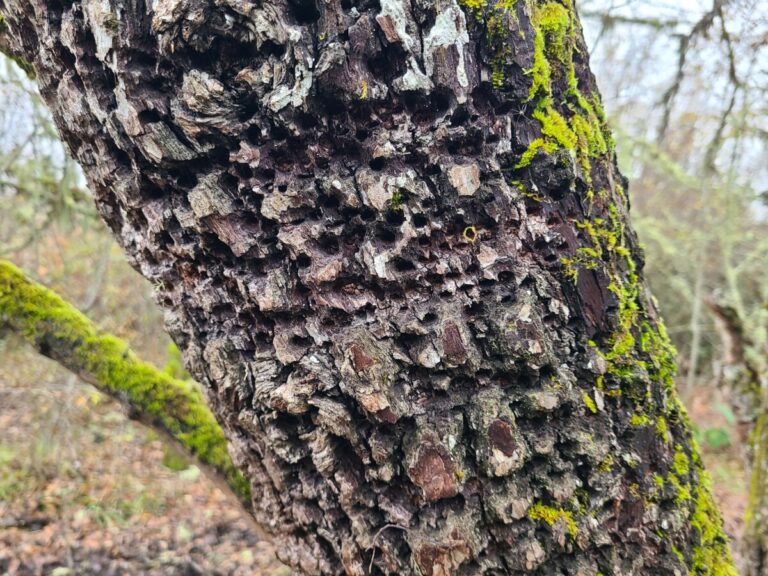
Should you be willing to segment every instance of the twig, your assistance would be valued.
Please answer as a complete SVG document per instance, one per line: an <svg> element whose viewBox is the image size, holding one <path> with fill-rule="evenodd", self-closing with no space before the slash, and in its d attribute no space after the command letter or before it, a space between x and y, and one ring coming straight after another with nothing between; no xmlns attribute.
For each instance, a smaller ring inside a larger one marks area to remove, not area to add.
<svg viewBox="0 0 768 576"><path fill-rule="evenodd" d="M387 529L393 528L401 530L406 532L410 532L409 528L395 524L387 524L377 531L375 535L371 546L372 552L370 561L368 569L368 573L371 574L376 552L376 542L383 532Z"/></svg>

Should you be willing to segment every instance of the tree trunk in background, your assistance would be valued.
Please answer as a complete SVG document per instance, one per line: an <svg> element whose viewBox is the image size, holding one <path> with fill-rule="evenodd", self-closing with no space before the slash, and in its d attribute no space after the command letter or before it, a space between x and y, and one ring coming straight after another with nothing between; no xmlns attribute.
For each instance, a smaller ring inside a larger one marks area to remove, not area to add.
<svg viewBox="0 0 768 576"><path fill-rule="evenodd" d="M743 576L768 576L768 404L765 393L767 381L764 359L765 351L756 346L745 330L744 323L736 308L721 302L714 298L709 298L706 302L714 317L724 350L720 374L721 385L725 387L737 423L740 440L744 453L749 489L744 528L740 544L744 561Z"/></svg>
<svg viewBox="0 0 768 576"><path fill-rule="evenodd" d="M482 0L263 0L0 0L12 50L34 64L42 90L66 142L85 170L101 213L139 271L153 282L170 330L227 434L235 461L252 485L254 517L278 538L279 557L305 574L448 574L735 575L720 521L673 382L674 355L642 278L642 257L627 222L628 199L614 157L577 17L571 1Z"/></svg>

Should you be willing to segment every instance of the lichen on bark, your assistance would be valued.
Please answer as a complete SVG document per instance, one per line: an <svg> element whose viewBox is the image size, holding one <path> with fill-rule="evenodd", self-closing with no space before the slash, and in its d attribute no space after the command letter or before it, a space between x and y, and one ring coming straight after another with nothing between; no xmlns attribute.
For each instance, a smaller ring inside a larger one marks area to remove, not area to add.
<svg viewBox="0 0 768 576"><path fill-rule="evenodd" d="M0 0L16 52L34 60L43 93L68 144L85 169L102 215L138 269L154 283L172 334L207 393L253 492L254 517L279 539L281 558L304 574L418 574L734 574L725 540L673 381L674 355L642 276L642 255L629 225L626 183L620 175L574 7L570 1L384 0L373 2L155 0L152 5L84 0L66 3Z"/></svg>

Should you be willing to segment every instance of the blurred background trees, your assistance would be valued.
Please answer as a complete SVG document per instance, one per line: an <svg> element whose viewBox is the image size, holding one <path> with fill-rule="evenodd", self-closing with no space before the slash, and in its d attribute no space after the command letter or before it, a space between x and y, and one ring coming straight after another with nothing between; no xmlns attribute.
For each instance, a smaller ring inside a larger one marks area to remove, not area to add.
<svg viewBox="0 0 768 576"><path fill-rule="evenodd" d="M703 300L712 293L735 307L757 347L765 348L768 323L768 272L765 265L768 248L768 165L764 162L768 132L766 116L768 73L768 10L760 0L661 2L646 1L584 0L579 5L587 23L593 63L617 139L617 149L624 172L632 181L633 222L646 248L648 276L680 355L682 385L686 388L711 380L721 359L719 337Z"/></svg>
<svg viewBox="0 0 768 576"><path fill-rule="evenodd" d="M763 0L582 0L578 3L592 52L592 62L615 135L621 164L632 185L633 222L646 249L646 272L679 353L679 384L697 426L732 535L738 536L747 492L740 451L732 443L736 418L726 391L717 387L727 351L706 301L710 297L736 311L749 337L748 359L764 373L768 356L768 165L765 161L768 141L768 10ZM78 168L67 156L30 79L9 60L0 60L0 257L9 258L86 312L99 326L129 340L141 356L161 366L177 360L162 329L161 315L150 299L150 287L130 269L98 219ZM0 424L7 433L0 440L0 520L23 509L43 507L43 515L58 516L64 497L49 502L32 494L46 493L53 477L68 476L81 484L89 465L84 453L104 440L104 415L116 413L111 404L91 418L76 404L104 404L65 374L8 341L0 340ZM69 512L123 530L150 514L165 515L175 526L164 533L170 549L179 550L209 535L213 525L174 514L180 474L190 474L186 463L166 454L163 474L168 484L151 492L142 483L125 487L116 461L113 468L118 488L88 487L75 490L82 504ZM235 554L238 544L221 537L234 573L249 573L271 562L267 547L262 559ZM39 405L32 410L12 401L14 389L29 386L32 381L40 387ZM133 450L164 450L154 440L132 431ZM9 425L22 422L33 430L13 432ZM181 484L183 491L206 490L203 479L196 488ZM0 549L10 541L0 525ZM4 560L0 551L0 572L10 570ZM194 560L203 566L214 562L207 557ZM232 538L251 538L243 530ZM22 419L15 410L28 411Z"/></svg>

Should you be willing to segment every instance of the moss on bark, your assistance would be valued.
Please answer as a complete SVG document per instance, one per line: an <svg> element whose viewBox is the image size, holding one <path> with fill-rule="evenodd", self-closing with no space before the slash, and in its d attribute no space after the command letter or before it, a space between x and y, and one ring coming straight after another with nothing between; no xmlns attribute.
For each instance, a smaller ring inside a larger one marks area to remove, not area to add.
<svg viewBox="0 0 768 576"><path fill-rule="evenodd" d="M249 485L234 466L228 454L224 435L205 403L201 393L194 383L175 379L137 358L126 342L112 335L99 332L88 318L49 289L26 278L20 269L6 261L0 260L0 327L6 326L42 353L63 365L103 392L126 403L136 418L170 436L188 453L221 476L240 500L246 504L250 503Z"/></svg>

